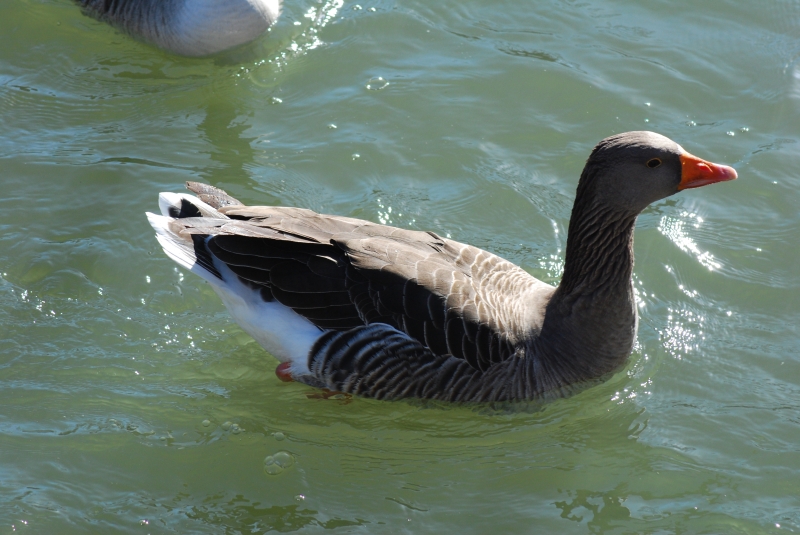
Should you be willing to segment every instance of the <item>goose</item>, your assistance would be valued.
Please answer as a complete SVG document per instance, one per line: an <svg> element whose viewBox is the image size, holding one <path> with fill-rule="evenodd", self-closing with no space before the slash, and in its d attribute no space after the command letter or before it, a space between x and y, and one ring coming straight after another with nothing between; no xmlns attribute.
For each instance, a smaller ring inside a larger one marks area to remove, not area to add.
<svg viewBox="0 0 800 535"><path fill-rule="evenodd" d="M250 42L268 29L277 19L281 10L281 0L76 0L85 13L119 28L127 33L173 53L186 56L205 56Z"/></svg>
<svg viewBox="0 0 800 535"><path fill-rule="evenodd" d="M563 274L557 288L538 280L522 269L490 252L428 232L403 229L347 217L319 214L304 208L247 206L215 187L188 181L187 188L197 196L166 192L159 195L161 215L147 214L162 249L173 261L206 280L220 297L238 325L281 362L275 370L279 378L337 392L382 399L420 398L459 402L527 401L563 397L607 378L625 365L634 345L638 322L632 282L634 226L639 213L652 203L683 190L738 178L735 169L696 158L670 139L653 132L638 131L614 135L600 141L592 151L581 174L569 224Z"/></svg>

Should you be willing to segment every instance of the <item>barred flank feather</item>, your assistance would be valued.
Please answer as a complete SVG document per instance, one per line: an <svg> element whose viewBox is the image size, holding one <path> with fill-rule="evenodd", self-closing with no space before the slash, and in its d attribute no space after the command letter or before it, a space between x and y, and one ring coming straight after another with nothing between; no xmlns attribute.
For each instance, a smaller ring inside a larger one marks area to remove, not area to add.
<svg viewBox="0 0 800 535"><path fill-rule="evenodd" d="M309 370L329 389L380 399L420 398L425 399L460 400L463 390L460 386L479 375L478 371L471 367L464 361L448 355L435 355L421 343L389 325L378 323L345 331L329 331L319 338L310 351Z"/></svg>

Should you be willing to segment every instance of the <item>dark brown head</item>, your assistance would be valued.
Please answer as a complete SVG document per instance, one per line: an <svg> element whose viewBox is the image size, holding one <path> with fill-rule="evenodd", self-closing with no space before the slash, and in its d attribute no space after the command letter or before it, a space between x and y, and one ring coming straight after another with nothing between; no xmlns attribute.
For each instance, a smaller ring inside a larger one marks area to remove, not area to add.
<svg viewBox="0 0 800 535"><path fill-rule="evenodd" d="M637 214L650 204L682 190L735 179L738 175L733 168L708 162L689 154L679 145L665 136L647 131L635 131L615 135L602 140L594 149L588 159L580 180L576 202L598 202L611 208L621 210L628 213Z"/></svg>

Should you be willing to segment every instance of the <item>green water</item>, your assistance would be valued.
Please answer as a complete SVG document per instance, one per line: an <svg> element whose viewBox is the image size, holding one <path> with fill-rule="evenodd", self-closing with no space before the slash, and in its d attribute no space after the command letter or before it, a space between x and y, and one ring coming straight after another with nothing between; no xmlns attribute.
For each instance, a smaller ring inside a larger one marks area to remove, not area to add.
<svg viewBox="0 0 800 535"><path fill-rule="evenodd" d="M171 57L87 18L69 0L1 0L0 13L0 535L6 533L414 533L549 533L756 534L800 531L800 290L798 236L800 193L800 2L499 1L364 0L361 4L286 0L283 18L271 33L249 46L208 60ZM635 276L641 319L637 348L624 372L576 397L518 410L318 398L304 385L280 383L273 373L277 363L234 325L206 283L179 270L160 250L143 212L156 210L159 191L181 191L184 180L211 182L247 203L298 206L441 233L503 255L545 281L557 282L577 176L591 147L607 134L648 128L670 136L695 155L737 168L739 181L685 192L652 206L638 219Z"/></svg>

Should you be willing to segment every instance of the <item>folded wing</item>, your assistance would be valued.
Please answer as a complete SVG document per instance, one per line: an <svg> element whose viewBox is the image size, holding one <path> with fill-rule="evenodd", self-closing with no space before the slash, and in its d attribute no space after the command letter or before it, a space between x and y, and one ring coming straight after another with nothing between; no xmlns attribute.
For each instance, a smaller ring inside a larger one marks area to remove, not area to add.
<svg viewBox="0 0 800 535"><path fill-rule="evenodd" d="M514 265L483 250L446 239L432 233L400 229L351 218L325 215L298 208L244 206L221 190L193 182L187 185L213 210L209 214L182 204L170 229L192 241L198 261L212 256L225 263L242 281L259 291L264 301L276 300L323 329L340 331L382 322L406 333L438 356L451 355L463 360L476 370L485 370L519 352L519 343L541 327L527 297L545 285Z"/></svg>

